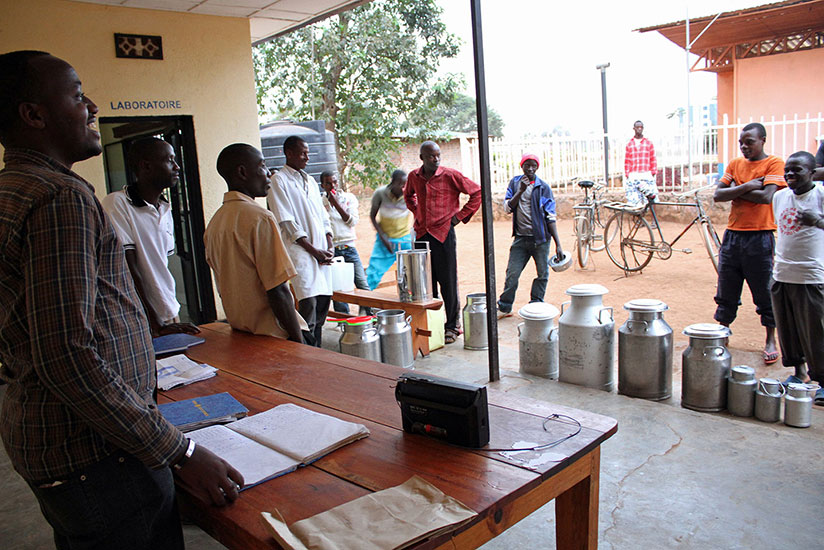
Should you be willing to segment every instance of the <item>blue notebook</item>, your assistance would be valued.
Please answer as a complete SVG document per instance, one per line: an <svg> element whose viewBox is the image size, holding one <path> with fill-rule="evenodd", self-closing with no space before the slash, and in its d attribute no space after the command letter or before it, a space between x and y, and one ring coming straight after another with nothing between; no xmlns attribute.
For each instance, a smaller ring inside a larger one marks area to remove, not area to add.
<svg viewBox="0 0 824 550"><path fill-rule="evenodd" d="M177 333L153 338L153 342L152 340L155 355L162 355L172 353L184 352L190 347L205 342L204 338L198 337L193 335L182 333Z"/></svg>
<svg viewBox="0 0 824 550"><path fill-rule="evenodd" d="M247 415L249 410L227 392L210 395L158 405L160 411L167 420L184 432L215 424L231 422Z"/></svg>

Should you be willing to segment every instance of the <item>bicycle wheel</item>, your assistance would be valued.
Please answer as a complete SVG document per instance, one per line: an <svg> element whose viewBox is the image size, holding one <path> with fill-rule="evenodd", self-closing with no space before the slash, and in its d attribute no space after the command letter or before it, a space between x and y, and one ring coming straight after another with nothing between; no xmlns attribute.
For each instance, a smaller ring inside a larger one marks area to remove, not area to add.
<svg viewBox="0 0 824 550"><path fill-rule="evenodd" d="M710 220L708 218L702 220L700 230L701 236L711 261L717 273L718 271L718 258L721 242Z"/></svg>
<svg viewBox="0 0 824 550"><path fill-rule="evenodd" d="M591 237L591 230L588 218L584 216L578 216L574 218L577 247L577 254L579 266L583 269L587 265L589 256Z"/></svg>
<svg viewBox="0 0 824 550"><path fill-rule="evenodd" d="M634 272L642 270L652 259L653 253L656 249L651 229L646 220L639 216L624 212L616 212L607 223L604 235L606 242L606 249L609 257L616 266L627 272Z"/></svg>

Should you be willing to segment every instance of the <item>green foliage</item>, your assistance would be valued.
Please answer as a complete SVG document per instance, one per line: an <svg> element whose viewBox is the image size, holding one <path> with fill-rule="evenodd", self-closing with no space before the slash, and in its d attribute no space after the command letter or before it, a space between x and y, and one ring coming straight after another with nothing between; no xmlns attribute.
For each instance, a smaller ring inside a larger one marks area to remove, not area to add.
<svg viewBox="0 0 824 550"><path fill-rule="evenodd" d="M451 102L463 79L454 75L438 78L436 74L441 59L454 57L459 49L459 39L447 31L440 19L441 10L433 0L377 0L253 48L260 115L276 118L299 120L316 119L325 120L327 129L336 133L341 180L373 187L387 182L391 171L390 154L401 145L393 137L414 127L427 133L435 130L437 122L431 115L433 110Z"/></svg>
<svg viewBox="0 0 824 550"><path fill-rule="evenodd" d="M477 132L476 99L464 94L456 94L451 105L443 105L435 112L442 120L441 127L445 130L466 133ZM494 109L487 107L487 117L490 136L503 137L504 121Z"/></svg>

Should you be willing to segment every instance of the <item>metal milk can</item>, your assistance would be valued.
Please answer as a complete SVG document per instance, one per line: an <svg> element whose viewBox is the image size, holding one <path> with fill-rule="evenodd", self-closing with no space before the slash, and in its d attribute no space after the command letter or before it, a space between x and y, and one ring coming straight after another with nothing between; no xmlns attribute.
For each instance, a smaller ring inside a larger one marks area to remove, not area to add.
<svg viewBox="0 0 824 550"><path fill-rule="evenodd" d="M777 422L780 417L780 411L781 397L785 394L785 389L778 379L771 378L760 378L755 393L754 415L758 419L765 422Z"/></svg>
<svg viewBox="0 0 824 550"><path fill-rule="evenodd" d="M340 352L352 356L380 362L381 360L380 339L377 330L374 325L374 318L370 316L346 319L339 323L343 332L339 339Z"/></svg>
<svg viewBox="0 0 824 550"><path fill-rule="evenodd" d="M377 321L377 326L380 342L380 349L382 362L410 369L414 363L414 353L412 339L411 316L407 316L403 310L398 309L379 310L375 314Z"/></svg>
<svg viewBox="0 0 824 550"><path fill-rule="evenodd" d="M464 349L475 350L488 350L487 316L486 293L471 293L466 296L466 304L462 311L462 315L464 331Z"/></svg>
<svg viewBox="0 0 824 550"><path fill-rule="evenodd" d="M654 299L636 299L628 302L622 307L629 312L629 319L618 329L618 392L629 396L653 400L661 400L671 398L672 388L673 331L663 318L663 312L669 308L664 302Z"/></svg>
<svg viewBox="0 0 824 550"><path fill-rule="evenodd" d="M518 314L525 321L518 325L519 347L519 358L520 372L552 379L558 379L558 328L555 324L555 320L559 314L559 310L553 305L542 302L532 302L519 309Z"/></svg>
<svg viewBox="0 0 824 550"><path fill-rule="evenodd" d="M396 274L399 298L403 302L424 301L433 299L430 253L428 241L414 241L412 249L396 251L397 267Z"/></svg>
<svg viewBox="0 0 824 550"><path fill-rule="evenodd" d="M757 383L755 379L755 369L745 365L740 365L732 368L728 379L727 394L727 408L730 413L736 416L748 417L753 415L755 403L755 390Z"/></svg>
<svg viewBox="0 0 824 550"><path fill-rule="evenodd" d="M787 388L787 393L785 397L784 419L784 423L789 426L803 428L811 426L811 414L814 394L819 387L813 384L795 383L790 383Z"/></svg>
<svg viewBox="0 0 824 550"><path fill-rule="evenodd" d="M727 378L730 370L731 356L726 347L726 340L731 333L730 329L722 325L707 323L700 323L689 326L682 332L689 337L689 344L682 354L682 396L681 405L686 408L703 412L714 412L726 409L727 395Z"/></svg>
<svg viewBox="0 0 824 550"><path fill-rule="evenodd" d="M559 380L565 382L608 391L613 389L614 382L613 367L615 358L614 343L614 321L612 307L603 307L602 296L608 292L607 288L597 284L578 284L567 289L565 293L571 297L571 301L562 304L559 322ZM564 311L566 304L570 307Z"/></svg>

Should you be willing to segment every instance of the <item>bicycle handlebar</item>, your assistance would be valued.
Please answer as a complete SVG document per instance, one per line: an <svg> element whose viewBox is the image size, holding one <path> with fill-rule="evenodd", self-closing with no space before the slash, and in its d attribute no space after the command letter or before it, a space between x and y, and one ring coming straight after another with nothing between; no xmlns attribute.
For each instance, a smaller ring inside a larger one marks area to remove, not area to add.
<svg viewBox="0 0 824 550"><path fill-rule="evenodd" d="M681 198L682 197L686 197L691 195L696 196L700 192L711 188L715 188L717 184L710 184L694 189L679 193L673 193L673 196Z"/></svg>

